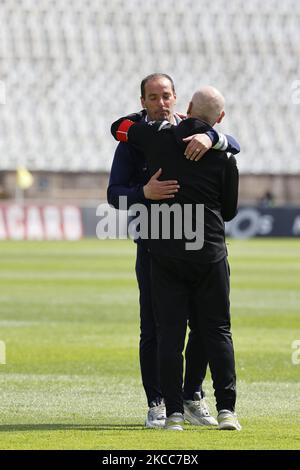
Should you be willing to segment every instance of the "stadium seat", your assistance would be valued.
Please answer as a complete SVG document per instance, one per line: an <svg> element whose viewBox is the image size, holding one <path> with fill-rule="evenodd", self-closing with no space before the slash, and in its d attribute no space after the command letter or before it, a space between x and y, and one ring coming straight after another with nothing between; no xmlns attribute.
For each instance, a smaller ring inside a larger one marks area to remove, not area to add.
<svg viewBox="0 0 300 470"><path fill-rule="evenodd" d="M109 170L116 145L109 134L110 123L118 116L139 109L139 86L141 78L154 71L166 72L174 77L178 98L178 110L184 112L193 90L201 84L214 84L224 93L227 103L227 116L219 129L234 135L241 142L242 154L239 160L241 172L294 173L300 172L300 134L298 128L299 106L292 101L292 83L300 77L299 55L300 33L299 22L300 2L296 0L274 0L245 2L241 0L221 0L196 2L189 0L163 2L157 0L145 1L68 0L54 2L49 0L8 0L1 3L2 27L0 33L0 78L6 84L6 105L0 104L1 128L0 134L1 170L14 169L20 161L33 169L91 171Z"/></svg>

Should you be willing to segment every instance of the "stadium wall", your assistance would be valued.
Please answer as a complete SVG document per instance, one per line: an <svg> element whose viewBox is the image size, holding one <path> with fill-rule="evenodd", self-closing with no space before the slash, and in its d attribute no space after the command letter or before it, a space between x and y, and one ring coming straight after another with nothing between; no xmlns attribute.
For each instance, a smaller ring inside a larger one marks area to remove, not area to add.
<svg viewBox="0 0 300 470"><path fill-rule="evenodd" d="M24 204L13 202L0 205L0 240L68 240L73 241L88 237L109 238L127 238L127 227L128 223L126 212L116 211L105 203L99 205L81 207L75 204L36 203ZM236 218L226 225L226 232L229 237L242 239L256 237L300 237L300 208L263 208L247 206L249 207L240 207ZM108 220L111 228L116 228L116 233L107 237L103 236L103 227L108 227ZM99 228L101 220L105 222L102 226L101 237Z"/></svg>
<svg viewBox="0 0 300 470"><path fill-rule="evenodd" d="M79 205L91 202L95 203L106 200L106 190L108 183L109 174L105 172L63 172L37 171L32 173L34 177L33 185L25 191L26 199L33 200L63 202L75 202ZM259 205L267 192L271 193L273 197L273 204L276 206L294 206L296 207L300 205L300 174L283 174L279 175L267 174L241 174L240 178L239 201L241 205ZM12 199L15 197L16 183L16 173L13 171L0 171L0 199Z"/></svg>

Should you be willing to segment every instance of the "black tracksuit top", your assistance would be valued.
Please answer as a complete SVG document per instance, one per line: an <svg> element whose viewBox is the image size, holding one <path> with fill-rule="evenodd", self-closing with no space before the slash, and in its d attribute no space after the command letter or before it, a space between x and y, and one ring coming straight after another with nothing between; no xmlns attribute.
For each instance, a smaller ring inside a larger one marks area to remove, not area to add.
<svg viewBox="0 0 300 470"><path fill-rule="evenodd" d="M225 152L210 149L198 162L187 160L184 155L186 145L182 139L193 134L205 132L212 128L208 124L197 119L189 118L184 120L175 126L167 122L136 122L127 129L122 134L128 142L144 153L152 176L159 168L163 168L160 180L178 180L180 187L174 198L161 201L151 201L151 204L180 204L183 209L186 203L193 206L192 216L194 220L196 204L204 204L204 246L198 250L186 250L186 243L191 241L183 237L179 240L172 238L168 240L160 238L156 240L149 240L150 251L156 254L205 263L218 262L227 255L225 240L224 220L230 220L235 216L237 209L238 185L238 172L235 159L232 155L229 159ZM134 114L113 123L111 130L114 137L118 139L120 127L124 130L124 121L128 119L135 120Z"/></svg>

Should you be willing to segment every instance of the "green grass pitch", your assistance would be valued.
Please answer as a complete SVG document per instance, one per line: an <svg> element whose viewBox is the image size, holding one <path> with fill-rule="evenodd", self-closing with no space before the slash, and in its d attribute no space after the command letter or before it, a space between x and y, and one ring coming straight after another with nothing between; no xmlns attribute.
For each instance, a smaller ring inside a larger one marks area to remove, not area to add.
<svg viewBox="0 0 300 470"><path fill-rule="evenodd" d="M0 364L0 413L1 449L211 449L300 449L300 364L292 364L292 342L300 338L300 240L270 240L228 241L231 267L231 294L232 328L235 347L238 382L237 412L243 429L240 433L186 425L184 433L147 430L143 426L147 408L140 378L138 355L139 326L138 293L134 270L135 246L131 241L107 241L87 240L76 242L0 242L0 287L0 340L6 344L6 364ZM214 397L209 374L204 385L211 409L215 415Z"/></svg>

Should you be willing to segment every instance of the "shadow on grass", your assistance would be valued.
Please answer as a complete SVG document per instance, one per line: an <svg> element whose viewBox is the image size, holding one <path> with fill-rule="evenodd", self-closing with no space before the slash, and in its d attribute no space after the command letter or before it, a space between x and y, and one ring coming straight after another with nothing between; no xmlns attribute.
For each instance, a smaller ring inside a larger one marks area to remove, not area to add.
<svg viewBox="0 0 300 470"><path fill-rule="evenodd" d="M12 432L41 431L59 431L64 430L87 431L135 431L133 430L141 431L154 432L158 429L153 429L147 428L142 424L73 424L48 424L22 424L0 425L0 432ZM185 426L185 430L197 431L200 430L212 431L216 431L218 429L215 427L189 426Z"/></svg>
<svg viewBox="0 0 300 470"><path fill-rule="evenodd" d="M9 425L0 425L0 432L35 431L49 431L72 430L84 431L119 430L128 431L137 430L139 431L145 429L144 425L140 424L89 424L26 424L13 424Z"/></svg>

